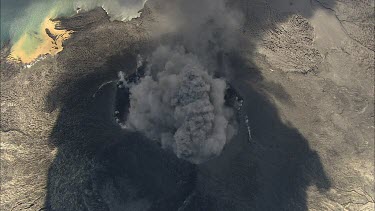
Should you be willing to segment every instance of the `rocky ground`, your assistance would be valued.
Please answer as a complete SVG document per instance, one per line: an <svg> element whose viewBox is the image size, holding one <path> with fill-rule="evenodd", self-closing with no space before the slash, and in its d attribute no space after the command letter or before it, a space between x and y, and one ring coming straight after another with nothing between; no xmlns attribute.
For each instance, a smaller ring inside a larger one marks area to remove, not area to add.
<svg viewBox="0 0 375 211"><path fill-rule="evenodd" d="M118 71L132 72L136 65L135 55L145 53L162 43L166 35L151 36L150 32L163 23L162 0L148 1L140 18L127 22L111 22L103 10L99 9L61 20L62 27L76 31L64 44L64 50L54 57L48 57L29 68L7 63L4 59L8 52L5 47L1 51L1 210L231 210L374 210L374 22L374 1L334 0L274 0L234 1L233 6L241 9L245 16L245 22L240 30L246 43L239 48L240 56L227 55L226 59L233 64L229 81L244 99L243 116L248 115L252 138L248 140L246 125L241 124L238 134L217 158L198 166L179 160L138 134L126 133L117 126L113 118L115 83Z"/></svg>

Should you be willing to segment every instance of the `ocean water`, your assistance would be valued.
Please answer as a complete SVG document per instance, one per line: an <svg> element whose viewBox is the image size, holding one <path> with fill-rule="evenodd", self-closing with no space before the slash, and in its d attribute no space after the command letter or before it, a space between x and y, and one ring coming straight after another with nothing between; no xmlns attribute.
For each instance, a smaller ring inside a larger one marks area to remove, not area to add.
<svg viewBox="0 0 375 211"><path fill-rule="evenodd" d="M1 42L3 43L9 41L13 43L17 42L24 34L30 38L26 43L31 46L26 47L30 49L34 47L38 44L37 40L41 38L38 36L40 27L43 22L47 17L51 18L55 18L59 16L70 15L74 15L74 8L72 2L66 1L40 0L1 0Z"/></svg>
<svg viewBox="0 0 375 211"><path fill-rule="evenodd" d="M117 20L126 21L139 16L139 10L142 9L147 0L1 0L1 45L9 41L12 44L16 43L20 38L26 36L27 40L24 45L24 49L30 51L36 48L41 38L40 33L41 24L48 18L54 18L74 15L79 7L83 11L87 11L99 7L105 9L110 16L112 20Z"/></svg>

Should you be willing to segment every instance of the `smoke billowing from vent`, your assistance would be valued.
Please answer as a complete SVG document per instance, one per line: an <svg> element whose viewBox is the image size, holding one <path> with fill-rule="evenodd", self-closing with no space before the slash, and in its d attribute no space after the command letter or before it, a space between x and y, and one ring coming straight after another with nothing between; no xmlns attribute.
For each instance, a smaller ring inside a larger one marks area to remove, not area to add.
<svg viewBox="0 0 375 211"><path fill-rule="evenodd" d="M160 47L152 54L150 72L138 84L134 85L130 88L130 109L127 123L128 127L144 133L149 138L160 142L163 148L173 150L178 157L189 161L193 163L200 163L220 153L227 142L235 133L235 128L232 121L233 111L224 105L224 97L226 88L226 84L224 80L211 77L207 71L200 63L197 57L192 54L185 52L184 48L180 47L173 49L166 47Z"/></svg>
<svg viewBox="0 0 375 211"><path fill-rule="evenodd" d="M224 98L227 85L225 80L213 76L222 71L218 59L218 55L224 52L229 52L238 47L241 41L239 34L242 17L239 13L231 9L224 0L178 0L172 1L166 0L160 15L165 22L159 23L157 28L151 32L155 37L162 36L165 32L177 38L171 40L168 47L160 47L149 57L149 74L138 83L130 88L130 109L127 122L127 126L143 133L148 137L160 142L163 148L173 150L178 157L194 163L201 163L220 154L224 146L236 132L233 108L226 107Z"/></svg>

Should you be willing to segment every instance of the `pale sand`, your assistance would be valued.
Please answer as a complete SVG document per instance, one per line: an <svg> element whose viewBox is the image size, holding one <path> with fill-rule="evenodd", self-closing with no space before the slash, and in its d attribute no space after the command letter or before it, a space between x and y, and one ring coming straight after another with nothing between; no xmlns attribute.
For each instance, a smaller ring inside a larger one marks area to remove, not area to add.
<svg viewBox="0 0 375 211"><path fill-rule="evenodd" d="M54 28L60 23L57 21L52 21L48 16L42 24L38 33L39 34L32 35L25 33L12 47L10 55L8 57L8 61L18 62L26 64L32 63L34 61L39 57L47 54L54 55L58 53L63 50L63 42L69 38L74 31L62 30L58 30ZM46 29L48 29L52 35L56 37L56 40L54 40L46 33Z"/></svg>

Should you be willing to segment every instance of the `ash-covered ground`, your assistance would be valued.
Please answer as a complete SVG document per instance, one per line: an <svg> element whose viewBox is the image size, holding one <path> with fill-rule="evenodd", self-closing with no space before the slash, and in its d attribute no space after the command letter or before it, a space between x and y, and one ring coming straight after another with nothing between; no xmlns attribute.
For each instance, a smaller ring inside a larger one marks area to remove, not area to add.
<svg viewBox="0 0 375 211"><path fill-rule="evenodd" d="M60 20L64 29L76 31L64 44L64 50L54 57L49 56L28 68L4 61L10 50L3 47L1 57L1 210L210 210L374 210L374 88L373 1L314 0L310 1L277 0L263 1L214 1L148 0L140 17L127 22L111 21L105 11L100 8ZM130 77L139 67L139 54L151 65L148 82L134 90L119 100L119 71ZM228 117L217 111L225 107L232 108L236 123L231 137L225 131L228 127L214 120ZM144 108L140 110L129 109L126 119L133 114L132 130L125 129L116 122L116 117L131 105ZM214 148L213 154L195 153L196 145L213 146L206 140L226 137ZM203 109L207 118L200 118L185 107L192 103L183 97L173 101L180 94L202 102L191 110ZM182 47L185 53L168 53L159 58L155 53L162 45L172 49ZM179 151L176 143L184 143L189 140L194 144L192 155ZM203 126L193 129L194 124L182 121L165 121L182 116ZM187 131L198 131L201 136L189 139L181 135ZM244 102L240 108L233 105L233 96L239 96ZM149 101L141 98L141 93L157 92L161 97L148 96ZM199 92L191 87L185 77L202 87ZM214 83L216 79L230 87L229 91ZM218 133L213 133L215 125L220 125ZM161 107L153 112L145 112L157 106ZM178 83L168 83L173 76ZM138 102L132 102L132 97L137 96ZM172 92L169 97L160 94ZM178 75L185 68L187 73ZM226 100L219 103L216 99ZM146 120L140 123L134 120Z"/></svg>

